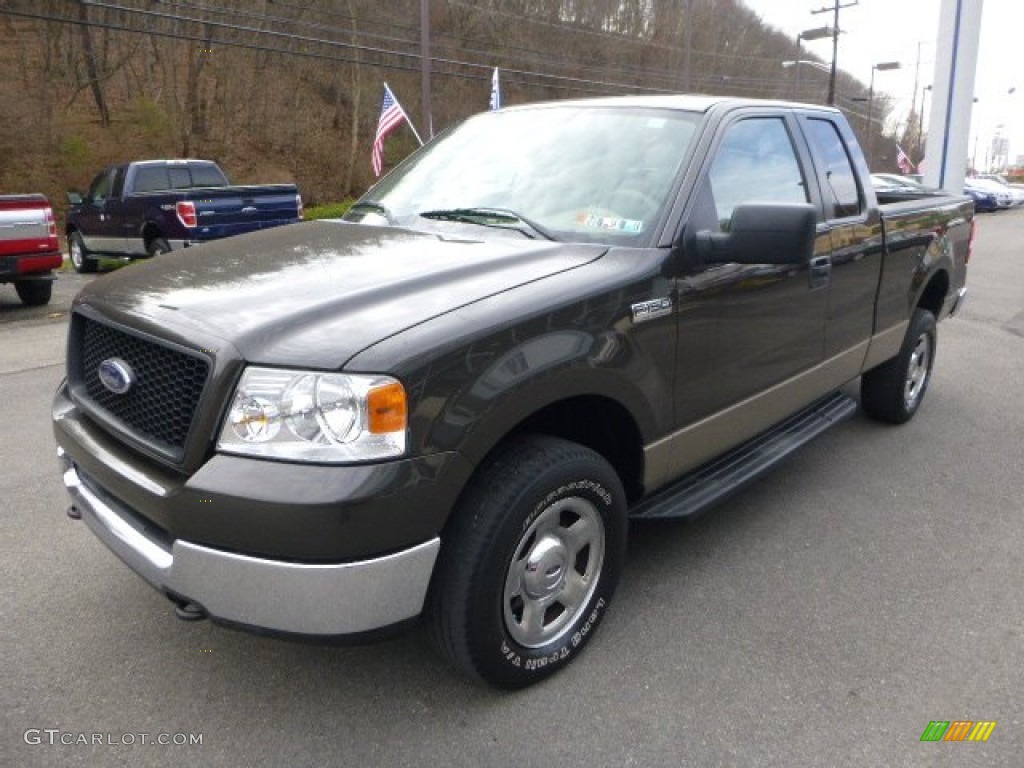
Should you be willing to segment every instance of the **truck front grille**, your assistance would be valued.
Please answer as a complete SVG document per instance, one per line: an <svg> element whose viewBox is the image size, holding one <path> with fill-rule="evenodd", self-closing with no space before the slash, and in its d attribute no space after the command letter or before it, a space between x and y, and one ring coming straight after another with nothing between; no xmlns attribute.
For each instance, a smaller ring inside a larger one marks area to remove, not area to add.
<svg viewBox="0 0 1024 768"><path fill-rule="evenodd" d="M184 455L187 439L210 369L209 361L197 352L186 351L148 338L134 335L78 315L72 339L72 353L69 377L73 391L85 399L87 408L99 409L102 415L113 418L128 434L173 461L180 462ZM131 370L134 380L129 390L123 394L114 393L100 380L99 369L101 362L115 358L125 362Z"/></svg>

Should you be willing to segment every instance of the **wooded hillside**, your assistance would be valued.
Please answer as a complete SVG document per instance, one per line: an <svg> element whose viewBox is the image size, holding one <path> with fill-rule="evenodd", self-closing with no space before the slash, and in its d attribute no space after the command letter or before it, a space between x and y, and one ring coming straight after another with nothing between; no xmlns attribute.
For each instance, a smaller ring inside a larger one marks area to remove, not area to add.
<svg viewBox="0 0 1024 768"><path fill-rule="evenodd" d="M218 160L237 183L295 181L309 204L359 194L371 184L370 152L385 79L426 139L421 97L420 0L1 0L0 27L6 44L0 47L0 192L43 192L61 207L67 188L84 188L93 174L107 164L149 157L203 157ZM824 102L828 75L809 67L784 69L781 62L797 57L796 41L769 27L737 0L429 0L433 128L436 132L488 106L491 72L500 67L503 103L631 93L692 92ZM862 111L866 86L841 73L838 105ZM387 143L386 165L394 164L417 145L410 132L401 128ZM885 115L886 103L876 94L875 115ZM859 132L866 121L851 117Z"/></svg>

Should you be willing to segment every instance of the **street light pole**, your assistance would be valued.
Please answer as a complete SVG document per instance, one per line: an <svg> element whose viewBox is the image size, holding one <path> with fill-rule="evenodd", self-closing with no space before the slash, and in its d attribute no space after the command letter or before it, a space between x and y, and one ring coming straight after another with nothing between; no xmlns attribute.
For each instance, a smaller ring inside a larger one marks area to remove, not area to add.
<svg viewBox="0 0 1024 768"><path fill-rule="evenodd" d="M883 62L872 65L868 100L866 133L867 135L867 158L870 169L873 156L873 136L872 123L874 80L876 71L886 71L899 69L901 65L896 61Z"/></svg>
<svg viewBox="0 0 1024 768"><path fill-rule="evenodd" d="M917 135L917 152L922 161L923 159L923 133L924 117L926 110L926 99L928 94L932 89L932 85L930 84L921 88L921 108L919 116ZM921 163L919 159L917 164Z"/></svg>
<svg viewBox="0 0 1024 768"><path fill-rule="evenodd" d="M833 28L826 26L802 31L796 36L797 61L801 60L801 40L811 41L826 38L832 36L833 32ZM796 100L800 100L800 68L797 66L794 81L794 96Z"/></svg>

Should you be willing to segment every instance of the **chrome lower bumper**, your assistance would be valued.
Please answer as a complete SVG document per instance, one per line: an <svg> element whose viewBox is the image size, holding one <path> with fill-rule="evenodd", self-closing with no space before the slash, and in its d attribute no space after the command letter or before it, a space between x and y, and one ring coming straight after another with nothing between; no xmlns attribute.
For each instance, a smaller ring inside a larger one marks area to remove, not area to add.
<svg viewBox="0 0 1024 768"><path fill-rule="evenodd" d="M394 624L420 614L440 542L436 538L415 547L380 558L341 564L304 564L263 559L210 548L178 539L168 546L145 531L131 513L102 498L85 485L75 467L58 448L65 485L79 514L96 536L136 572L161 592L198 604L212 618L275 631L314 635L339 635L365 632Z"/></svg>

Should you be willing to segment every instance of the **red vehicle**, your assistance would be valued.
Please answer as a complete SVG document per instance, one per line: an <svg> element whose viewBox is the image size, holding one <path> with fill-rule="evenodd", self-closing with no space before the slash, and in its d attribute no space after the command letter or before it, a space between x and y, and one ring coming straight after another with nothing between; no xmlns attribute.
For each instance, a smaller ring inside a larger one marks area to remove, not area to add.
<svg viewBox="0 0 1024 768"><path fill-rule="evenodd" d="M0 196L0 283L13 282L19 297L25 305L43 305L50 301L54 276L52 271L62 265L63 257L59 247L56 225L52 208L45 195L22 195Z"/></svg>

